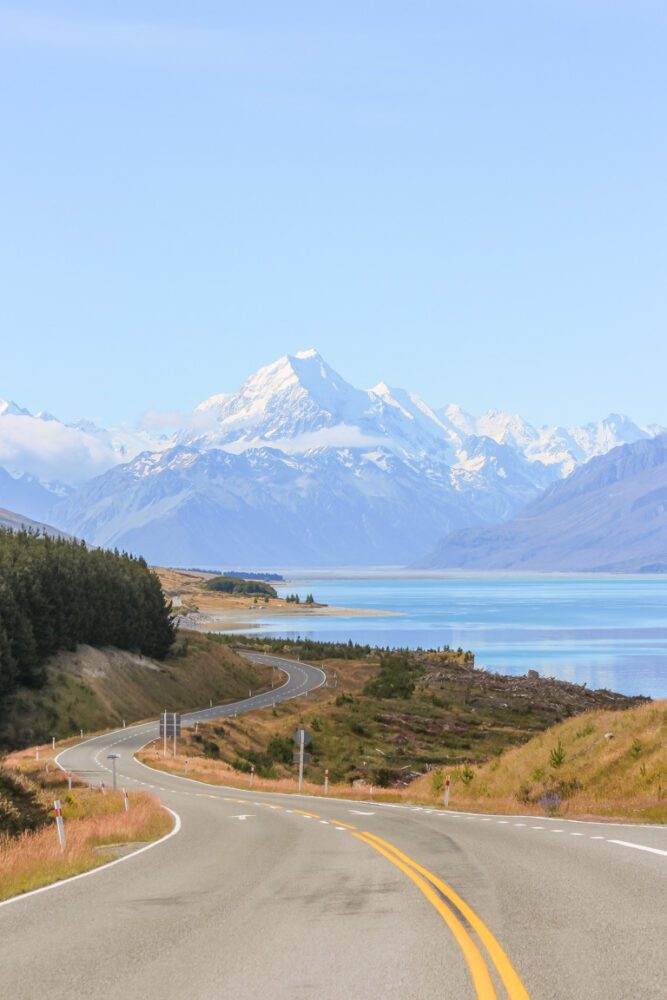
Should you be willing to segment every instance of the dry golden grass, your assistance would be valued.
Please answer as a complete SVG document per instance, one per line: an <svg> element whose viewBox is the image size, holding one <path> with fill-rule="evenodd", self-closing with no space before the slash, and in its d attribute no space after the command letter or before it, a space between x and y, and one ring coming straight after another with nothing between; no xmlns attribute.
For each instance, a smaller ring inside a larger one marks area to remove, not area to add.
<svg viewBox="0 0 667 1000"><path fill-rule="evenodd" d="M265 779L255 775L252 779L250 774L236 770L224 762L202 757L188 757L181 755L163 757L155 743L135 754L138 760L153 768L207 783L248 790L252 788L257 791L293 794L298 791L297 779L289 778ZM409 795L409 789L388 789L375 787L367 784L333 784L329 784L329 796L365 800L372 798L379 800L396 802L413 800ZM324 796L324 786L318 783L303 781L303 794Z"/></svg>
<svg viewBox="0 0 667 1000"><path fill-rule="evenodd" d="M592 711L569 719L536 736L523 746L506 751L494 760L464 772L463 768L452 771L451 804L455 807L474 810L544 814L545 808L538 800L551 790L561 797L558 813L565 816L615 818L662 823L667 822L667 750L667 701L663 700L622 711ZM415 782L413 787L418 794L434 796L433 775L427 775Z"/></svg>
<svg viewBox="0 0 667 1000"><path fill-rule="evenodd" d="M661 701L622 711L595 711L576 716L545 731L520 747L511 749L479 767L452 770L450 809L542 815L549 809L538 801L547 790L560 789L562 799L558 814L574 818L613 818L641 822L667 823L666 768L665 738L667 727L667 701ZM265 779L236 770L224 761L197 756L162 757L158 744L152 744L136 756L151 767L210 783L242 789L293 794L299 790L294 778ZM404 788L378 788L363 784L330 784L328 794L333 797L435 806L442 805L442 771L433 771ZM303 794L324 796L322 783L304 782ZM551 765L551 752L560 744L565 756L558 768Z"/></svg>
<svg viewBox="0 0 667 1000"><path fill-rule="evenodd" d="M35 832L26 832L17 837L0 837L0 899L5 899L96 867L117 856L114 851L94 850L105 846L153 841L168 832L173 823L172 818L155 797L145 793L130 793L130 809L125 812L122 792L106 792L78 787L68 792L66 778L61 771L47 776L48 784L43 787L43 796L61 799L67 839L66 849L62 851L59 845L55 821Z"/></svg>

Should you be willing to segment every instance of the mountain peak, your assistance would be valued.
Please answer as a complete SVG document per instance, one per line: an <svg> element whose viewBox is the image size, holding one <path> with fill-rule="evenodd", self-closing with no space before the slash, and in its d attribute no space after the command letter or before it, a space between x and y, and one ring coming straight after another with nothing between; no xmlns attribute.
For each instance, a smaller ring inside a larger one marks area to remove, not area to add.
<svg viewBox="0 0 667 1000"><path fill-rule="evenodd" d="M0 399L0 415L31 416L30 411L21 407L12 400Z"/></svg>
<svg viewBox="0 0 667 1000"><path fill-rule="evenodd" d="M301 360L317 359L322 360L321 356L317 350L313 347L298 351L294 356L296 359Z"/></svg>

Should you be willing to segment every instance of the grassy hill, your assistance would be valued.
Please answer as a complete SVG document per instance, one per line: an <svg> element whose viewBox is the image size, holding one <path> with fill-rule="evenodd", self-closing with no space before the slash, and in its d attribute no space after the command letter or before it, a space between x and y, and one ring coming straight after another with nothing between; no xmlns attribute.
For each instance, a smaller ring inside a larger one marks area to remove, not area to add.
<svg viewBox="0 0 667 1000"><path fill-rule="evenodd" d="M554 813L577 816L621 817L652 822L667 822L667 699L621 711L591 711L551 727L522 746L508 750L495 759L476 767L458 767L452 771L451 802L454 808L500 812ZM435 772L419 779L411 786L417 795L435 797L441 786L442 772Z"/></svg>
<svg viewBox="0 0 667 1000"><path fill-rule="evenodd" d="M46 663L46 683L39 689L19 688L4 701L0 724L0 747L15 748L48 741L53 736L59 739L78 734L80 729L89 732L153 716L164 710L189 710L207 705L210 699L217 703L246 697L249 689L259 690L270 685L271 669L251 664L228 647L196 633L181 634L164 661L157 661L137 654L108 647L100 649L81 645L71 652L63 650Z"/></svg>
<svg viewBox="0 0 667 1000"><path fill-rule="evenodd" d="M245 636L244 643L325 665L330 685L300 699L238 719L201 725L183 741L183 753L225 763L242 772L254 764L258 775L275 779L294 775L290 737L299 723L311 730L313 738L307 778L320 784L328 767L332 782L366 781L380 787L403 787L428 770L482 762L512 746L522 744L556 722L595 707L624 708L642 702L606 691L595 692L581 686L539 677L507 677L475 669L472 654L453 650L405 653L328 643L274 641ZM221 644L239 640L216 637Z"/></svg>

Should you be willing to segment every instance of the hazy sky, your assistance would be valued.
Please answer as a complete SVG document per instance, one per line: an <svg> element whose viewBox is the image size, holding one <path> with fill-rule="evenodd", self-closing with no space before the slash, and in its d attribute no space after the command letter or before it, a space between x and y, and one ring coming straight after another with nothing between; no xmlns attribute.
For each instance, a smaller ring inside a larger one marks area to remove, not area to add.
<svg viewBox="0 0 667 1000"><path fill-rule="evenodd" d="M346 378L362 387L383 380L415 390L435 406L453 400L476 412L493 407L516 410L538 422L579 422L619 409L641 420L667 422L667 194L667 9L663 1L566 0L300 3L144 0L4 5L0 2L0 274L0 395L68 417L84 414L107 422L137 419L143 410L184 409L211 393L232 389L253 369L283 353L315 345Z"/></svg>

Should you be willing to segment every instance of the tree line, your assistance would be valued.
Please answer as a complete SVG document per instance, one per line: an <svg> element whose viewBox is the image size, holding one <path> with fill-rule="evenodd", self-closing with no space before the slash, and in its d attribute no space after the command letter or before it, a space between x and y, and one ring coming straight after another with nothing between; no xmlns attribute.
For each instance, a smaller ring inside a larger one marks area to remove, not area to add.
<svg viewBox="0 0 667 1000"><path fill-rule="evenodd" d="M166 599L157 576L151 572L143 559L102 549L89 550L83 542L49 537L32 533L0 530L0 698L19 686L40 687L45 681L45 661L60 649L73 649L79 643L100 646L109 645L136 651L158 659L165 657L174 640L175 630L170 603Z"/></svg>

